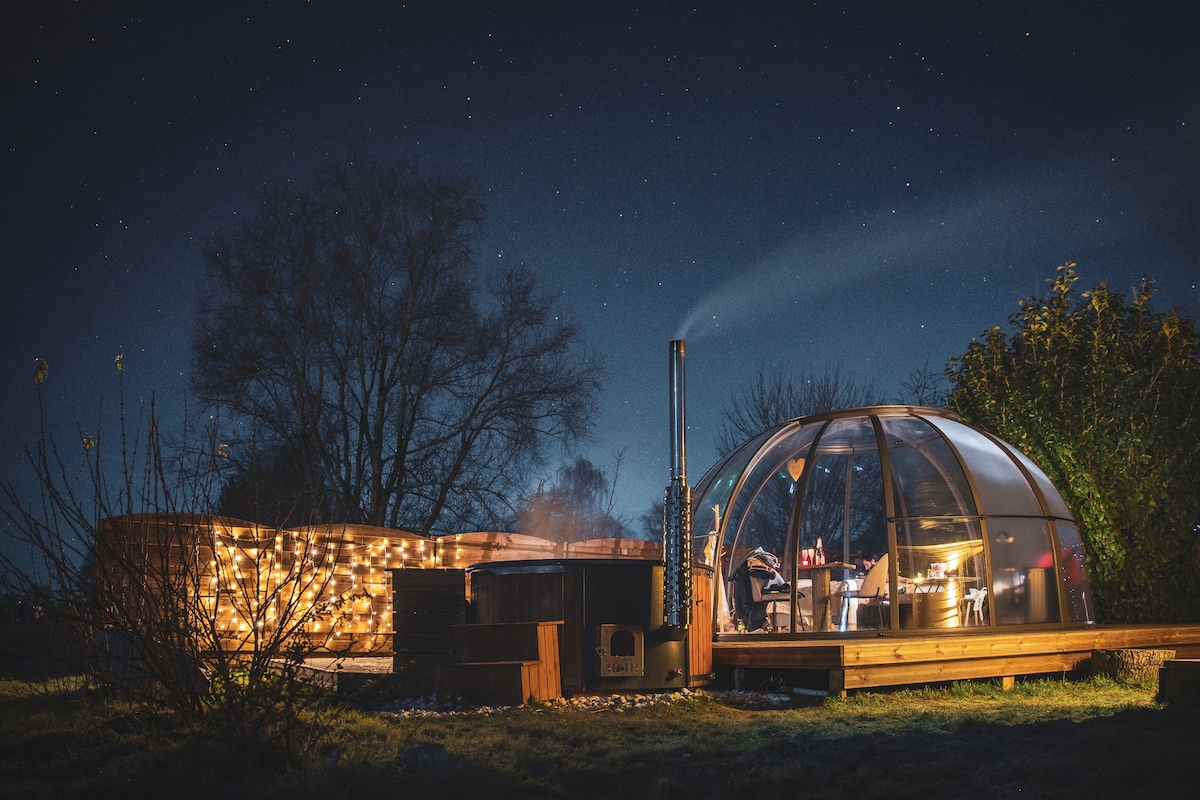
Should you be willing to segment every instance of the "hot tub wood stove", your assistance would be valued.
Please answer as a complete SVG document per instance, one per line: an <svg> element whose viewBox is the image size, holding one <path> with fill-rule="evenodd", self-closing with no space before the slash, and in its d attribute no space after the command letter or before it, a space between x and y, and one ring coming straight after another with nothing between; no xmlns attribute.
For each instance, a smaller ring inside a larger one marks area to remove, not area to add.
<svg viewBox="0 0 1200 800"><path fill-rule="evenodd" d="M471 600L476 622L484 624L562 620L559 635L563 691L615 691L682 688L707 684L712 676L712 568L692 563L690 495L686 477L684 342L672 340L669 360L671 472L664 499L664 561L623 559L562 559L481 563L468 568Z"/></svg>

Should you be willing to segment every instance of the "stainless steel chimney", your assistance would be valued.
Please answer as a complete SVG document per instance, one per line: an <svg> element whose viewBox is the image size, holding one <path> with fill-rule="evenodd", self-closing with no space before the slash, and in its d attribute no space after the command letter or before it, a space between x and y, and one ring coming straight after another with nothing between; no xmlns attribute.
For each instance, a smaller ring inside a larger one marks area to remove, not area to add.
<svg viewBox="0 0 1200 800"><path fill-rule="evenodd" d="M691 581L692 564L691 491L687 484L686 461L685 379L684 372L685 343L681 340L672 340L670 344L669 376L670 388L670 482L665 491L664 504L664 618L666 633L669 638L682 638L690 624L692 600Z"/></svg>

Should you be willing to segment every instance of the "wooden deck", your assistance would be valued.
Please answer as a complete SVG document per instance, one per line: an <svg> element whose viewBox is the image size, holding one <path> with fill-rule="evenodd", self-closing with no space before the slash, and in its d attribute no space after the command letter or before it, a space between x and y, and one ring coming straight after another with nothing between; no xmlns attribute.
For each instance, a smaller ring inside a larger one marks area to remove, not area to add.
<svg viewBox="0 0 1200 800"><path fill-rule="evenodd" d="M746 675L746 671L778 672L799 671L832 695L854 690L972 679L1001 678L1007 686L1018 676L1071 672L1090 669L1092 649L1152 648L1176 650L1176 658L1200 658L1200 625L1152 625L1118 626L1098 625L1085 628L1023 628L1018 631L968 631L917 633L802 635L778 634L724 635L713 643L713 662L718 674Z"/></svg>

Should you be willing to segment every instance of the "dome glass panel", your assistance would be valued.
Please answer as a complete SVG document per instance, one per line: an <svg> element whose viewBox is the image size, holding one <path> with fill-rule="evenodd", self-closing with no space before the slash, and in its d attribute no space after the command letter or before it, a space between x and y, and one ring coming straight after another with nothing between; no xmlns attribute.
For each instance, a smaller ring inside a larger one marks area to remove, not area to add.
<svg viewBox="0 0 1200 800"><path fill-rule="evenodd" d="M693 496L697 556L716 567L716 633L845 633L1043 624L1091 624L1093 619L1082 545L1065 503L1041 470L1012 446L968 426L945 409L882 406L845 410L793 420L761 434L727 455L699 482Z"/></svg>
<svg viewBox="0 0 1200 800"><path fill-rule="evenodd" d="M931 418L928 423L938 429L948 440L953 441L963 462L971 465L971 477L978 495L981 512L990 515L1042 515L1042 510L1024 473L992 440L973 428L950 419Z"/></svg>

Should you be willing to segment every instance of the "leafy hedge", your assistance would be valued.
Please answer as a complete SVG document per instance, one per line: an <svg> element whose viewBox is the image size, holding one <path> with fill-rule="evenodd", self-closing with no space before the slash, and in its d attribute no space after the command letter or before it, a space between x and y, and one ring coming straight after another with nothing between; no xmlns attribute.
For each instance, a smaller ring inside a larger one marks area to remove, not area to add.
<svg viewBox="0 0 1200 800"><path fill-rule="evenodd" d="M1115 623L1200 621L1200 344L1195 323L1174 309L1162 314L1151 309L1154 281L1145 277L1130 301L1103 282L1088 291L1078 291L1074 263L1060 266L1046 297L1027 298L1009 321L1015 331L1008 336L998 325L971 342L966 353L950 360L946 373L951 382L950 405L972 424L991 431L1019 447L1043 469L1060 490L1077 519L1089 561L1089 573L1098 621Z"/></svg>

